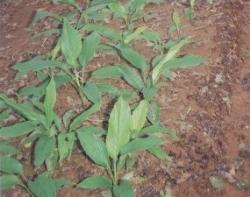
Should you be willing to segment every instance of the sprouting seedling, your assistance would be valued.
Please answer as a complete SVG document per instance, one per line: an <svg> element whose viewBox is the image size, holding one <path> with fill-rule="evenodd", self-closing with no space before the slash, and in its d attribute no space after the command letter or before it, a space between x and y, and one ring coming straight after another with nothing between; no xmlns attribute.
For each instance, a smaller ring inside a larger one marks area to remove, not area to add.
<svg viewBox="0 0 250 197"><path fill-rule="evenodd" d="M146 122L149 103L145 100L141 101L132 113L129 105L121 96L117 102L116 102L110 115L107 133L105 143L101 137L90 131L82 131L80 130L77 132L82 148L94 163L105 168L107 172L108 176L92 176L85 179L78 184L78 187L86 189L110 189L115 196L119 196L119 192L125 187L127 189L122 192L126 192L127 196L135 196L132 187L128 181L121 178L121 172L124 167L124 164L129 154L142 150L150 150L163 144L162 140L153 133L156 132L164 132L168 129L157 126L151 126L144 128Z"/></svg>
<svg viewBox="0 0 250 197"><path fill-rule="evenodd" d="M181 17L177 9L175 9L172 15L172 20L177 31L178 35L179 36L180 36L181 26Z"/></svg>
<svg viewBox="0 0 250 197"><path fill-rule="evenodd" d="M191 0L189 1L190 7L186 9L185 10L185 15L190 19L188 20L192 20L194 16L195 10L194 10L196 2L196 0Z"/></svg>

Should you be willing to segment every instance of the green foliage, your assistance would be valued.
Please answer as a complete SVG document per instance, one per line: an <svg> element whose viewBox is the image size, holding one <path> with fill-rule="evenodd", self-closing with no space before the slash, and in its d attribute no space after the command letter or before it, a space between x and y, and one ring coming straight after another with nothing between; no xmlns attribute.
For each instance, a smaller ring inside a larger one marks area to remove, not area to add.
<svg viewBox="0 0 250 197"><path fill-rule="evenodd" d="M9 189L15 186L20 184L21 182L17 176L13 175L1 175L0 178L0 190L4 190Z"/></svg>
<svg viewBox="0 0 250 197"><path fill-rule="evenodd" d="M110 163L107 150L103 141L98 137L91 131L87 131L83 132L82 131L78 131L77 133L82 147L83 147L85 151L88 155L95 163L108 169L110 169Z"/></svg>
<svg viewBox="0 0 250 197"><path fill-rule="evenodd" d="M56 197L57 191L62 187L71 186L72 184L71 182L63 180L58 179L54 179L48 176L42 174L37 176L34 181L29 181L28 183L28 187L30 191L38 197L45 197L43 196L50 197Z"/></svg>
<svg viewBox="0 0 250 197"><path fill-rule="evenodd" d="M104 176L91 176L93 177L89 177L85 179L81 182L78 185L78 187L85 189L103 189L112 188L112 181L106 177Z"/></svg>
<svg viewBox="0 0 250 197"><path fill-rule="evenodd" d="M96 49L98 45L100 42L100 37L98 33L95 32L85 37L82 47L82 51L81 51L79 59L80 63L81 66L84 67L91 61L95 54Z"/></svg>
<svg viewBox="0 0 250 197"><path fill-rule="evenodd" d="M108 131L106 140L106 144L108 152L111 158L116 162L117 158L122 146L128 143L130 136L130 129L131 115L130 108L128 104L123 98L119 98L119 99L115 105L110 115Z"/></svg>
<svg viewBox="0 0 250 197"><path fill-rule="evenodd" d="M17 174L22 174L23 172L23 168L21 164L21 163L14 159L10 157L6 156L0 156L0 161L1 165L0 166L0 170L1 172Z"/></svg>
<svg viewBox="0 0 250 197"><path fill-rule="evenodd" d="M72 27L69 23L67 19L64 19L62 36L60 40L61 48L62 52L64 55L68 64L74 66L72 67L77 67L78 65L78 64L77 60L81 52L82 48L82 40L81 36L77 30Z"/></svg>
<svg viewBox="0 0 250 197"><path fill-rule="evenodd" d="M44 10L38 10L30 26L34 28L39 21L51 18L57 29L44 30L35 36L49 34L56 34L58 38L53 49L45 56L37 56L25 62L18 63L13 67L17 71L16 79L32 73L36 76L39 83L35 85L26 86L19 90L20 96L26 96L24 103L19 103L0 93L0 137L6 140L22 136L21 144L27 148L34 147L32 151L34 155L33 160L35 171L45 171L45 173L39 174L28 180L23 173L22 164L12 156L22 153L8 142L0 142L0 169L1 173L0 180L0 189L8 189L17 185L21 186L31 195L39 197L55 197L61 187L72 186L72 182L52 178L52 174L58 163L71 156L77 139L84 152L92 162L106 170L106 176L96 175L90 176L78 183L77 187L84 189L107 189L110 195L118 197L131 197L135 196L131 182L122 179L122 174L132 168L136 161L137 152L147 151L162 160L170 160L169 156L161 147L164 143L163 137L167 135L174 140L178 140L175 132L161 125L160 118L160 107L154 99L160 87L160 76L170 79L173 69L195 66L206 63L203 57L195 55L179 55L181 49L190 42L190 37L180 37L176 40L162 41L159 33L151 30L145 26L136 26L135 21L143 17L143 9L149 3L159 3L161 0L130 0L125 3L114 0L96 0L88 1L84 9L74 0L52 0L56 4L66 4L75 9L59 14L52 13ZM57 99L57 88L69 83L78 93L83 105L84 110L76 112L71 109L60 117L54 112ZM92 121L89 126L84 126L86 120L103 107L102 94L110 94L116 101L109 117L107 131L102 128L92 127ZM98 52L105 56L110 52L121 59L123 63L113 62L94 71L89 74L88 67L95 59ZM148 58L134 48L134 41L144 40L152 47L153 59ZM107 84L104 79L121 78L132 88L123 89ZM124 22L125 26L119 29L113 29L107 25L106 19L111 16ZM176 9L171 17L179 35L181 28L181 18ZM5 124L4 120L10 116L13 111L20 115L20 120L12 124ZM135 97L138 102L131 106L127 100ZM195 1L190 1L190 6L194 10ZM43 164L46 168L40 168Z"/></svg>
<svg viewBox="0 0 250 197"><path fill-rule="evenodd" d="M34 162L35 166L37 167L41 165L50 155L55 147L55 139L51 137L45 136L46 135L42 136L41 136L36 143L34 151L34 157L35 155Z"/></svg>
<svg viewBox="0 0 250 197"><path fill-rule="evenodd" d="M1 142L0 145L0 154L6 155L9 156L15 155L19 153L19 150L14 147L8 143L4 142Z"/></svg>
<svg viewBox="0 0 250 197"><path fill-rule="evenodd" d="M44 102L44 109L47 121L47 127L51 127L53 120L55 120L54 108L56 101L56 88L54 78L51 78L51 80L46 89L46 94Z"/></svg>

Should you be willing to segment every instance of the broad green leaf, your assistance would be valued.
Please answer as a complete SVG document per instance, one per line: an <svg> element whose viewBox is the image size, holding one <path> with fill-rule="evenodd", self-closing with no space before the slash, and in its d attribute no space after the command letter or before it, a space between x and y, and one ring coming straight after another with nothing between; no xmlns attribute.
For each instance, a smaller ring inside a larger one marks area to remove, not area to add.
<svg viewBox="0 0 250 197"><path fill-rule="evenodd" d="M34 112L30 110L31 109L27 107L16 103L14 100L10 99L2 94L0 92L0 100L2 99L6 105L10 106L12 108L17 112L24 116L26 118L32 121L36 121L40 119L40 117Z"/></svg>
<svg viewBox="0 0 250 197"><path fill-rule="evenodd" d="M8 173L21 174L23 173L23 169L22 164L18 161L10 157L6 156L0 156L0 171L3 172Z"/></svg>
<svg viewBox="0 0 250 197"><path fill-rule="evenodd" d="M101 103L101 95L97 86L95 85L97 84L92 83L89 83L85 84L82 88L82 90L87 98L88 98L88 100L95 104Z"/></svg>
<svg viewBox="0 0 250 197"><path fill-rule="evenodd" d="M126 18L127 12L126 8L119 2L117 1L113 3L110 3L108 6L109 8L113 13L116 17L121 17Z"/></svg>
<svg viewBox="0 0 250 197"><path fill-rule="evenodd" d="M159 33L158 32L146 29L146 30L142 32L142 35L145 40L156 43L161 41L161 37Z"/></svg>
<svg viewBox="0 0 250 197"><path fill-rule="evenodd" d="M20 151L18 150L13 146L5 142L1 142L0 145L0 154L3 154L9 156L15 155L19 153Z"/></svg>
<svg viewBox="0 0 250 197"><path fill-rule="evenodd" d="M148 151L156 157L161 160L166 160L170 161L171 159L171 157L164 151L158 146L155 146L148 149Z"/></svg>
<svg viewBox="0 0 250 197"><path fill-rule="evenodd" d="M130 126L133 138L134 137L136 137L139 133L145 124L147 119L148 109L149 111L149 105L148 101L144 100L142 100L133 112L132 115L131 122L131 126Z"/></svg>
<svg viewBox="0 0 250 197"><path fill-rule="evenodd" d="M56 102L56 87L55 82L53 77L52 77L46 89L46 93L44 103L44 109L46 116L48 124L48 127L50 127L54 119L55 119L55 115L53 110Z"/></svg>
<svg viewBox="0 0 250 197"><path fill-rule="evenodd" d="M92 72L91 76L95 78L106 78L121 77L122 75L121 71L119 67L119 65L115 65L111 66L108 65L98 69L93 72Z"/></svg>
<svg viewBox="0 0 250 197"><path fill-rule="evenodd" d="M194 66L198 66L198 65L206 63L206 61L203 57L196 55L184 55L186 56L175 58L174 58L166 63L164 66L164 68L172 68L170 69L177 68L185 68Z"/></svg>
<svg viewBox="0 0 250 197"><path fill-rule="evenodd" d="M127 38L124 39L124 43L126 44L128 44L133 40L135 40L139 38L142 33L146 30L146 27L142 26L143 27L138 27L135 31L125 37Z"/></svg>
<svg viewBox="0 0 250 197"><path fill-rule="evenodd" d="M135 195L133 189L131 185L128 181L122 180L119 185L117 185L113 187L113 191L116 197L135 197Z"/></svg>
<svg viewBox="0 0 250 197"><path fill-rule="evenodd" d="M134 91L133 93L131 89L131 91L127 89L121 89L121 90L111 85L107 84L97 84L97 86L100 92L103 94L107 93L108 94L113 97L117 97L121 96L126 99L130 99L136 96Z"/></svg>
<svg viewBox="0 0 250 197"><path fill-rule="evenodd" d="M206 61L203 57L196 55L186 55L186 56L175 58L174 58L166 63L167 64L164 64L163 72L160 74L167 78L171 79L171 69L180 68L186 68L200 65L206 63Z"/></svg>
<svg viewBox="0 0 250 197"><path fill-rule="evenodd" d="M93 176L89 177L85 179L78 184L78 187L85 189L104 189L111 188L112 186L112 181L108 178L104 176Z"/></svg>
<svg viewBox="0 0 250 197"><path fill-rule="evenodd" d="M149 137L141 138L137 138L128 143L122 147L121 152L121 154L126 154L141 150L146 150L158 145L160 145L164 143L159 137L153 136L147 136Z"/></svg>
<svg viewBox="0 0 250 197"><path fill-rule="evenodd" d="M15 124L10 126L4 127L3 126L0 130L0 137L5 138L11 138L18 137L25 134L29 133L35 129L36 128L36 124L34 122L30 121L23 121L25 122L17 123Z"/></svg>
<svg viewBox="0 0 250 197"><path fill-rule="evenodd" d="M160 120L160 109L159 105L155 102L151 102L149 106L149 111L147 117L150 122L155 125L159 124Z"/></svg>
<svg viewBox="0 0 250 197"><path fill-rule="evenodd" d="M116 31L106 26L99 24L87 24L82 28L88 31L95 31L100 34L112 40L117 41L121 40L122 38L119 32Z"/></svg>
<svg viewBox="0 0 250 197"><path fill-rule="evenodd" d="M128 66L120 65L119 67L122 74L122 76L127 82L128 83L135 88L139 90L142 90L144 88L144 84L140 76L136 71L136 70Z"/></svg>
<svg viewBox="0 0 250 197"><path fill-rule="evenodd" d="M4 175L0 176L0 191L3 190L9 189L17 185L21 185L21 182L17 176L13 175Z"/></svg>
<svg viewBox="0 0 250 197"><path fill-rule="evenodd" d="M43 70L47 68L51 68L60 66L60 62L55 61L51 60L45 59L44 58L40 56L37 56L32 59L28 61L15 64L14 67L15 70L17 70L16 79L20 79L21 76L26 74L31 71L36 72L40 70Z"/></svg>
<svg viewBox="0 0 250 197"><path fill-rule="evenodd" d="M66 157L71 155L73 148L75 140L75 134L73 133L60 133L58 136L58 144L59 158L60 158L59 160L61 161L66 158Z"/></svg>
<svg viewBox="0 0 250 197"><path fill-rule="evenodd" d="M10 116L11 110L12 109L8 109L4 110L1 112L0 113L0 123Z"/></svg>
<svg viewBox="0 0 250 197"><path fill-rule="evenodd" d="M55 141L54 137L50 137L43 135L38 140L35 145L34 154L34 163L36 167L40 166L50 155L54 149L55 147Z"/></svg>
<svg viewBox="0 0 250 197"><path fill-rule="evenodd" d="M153 84L155 84L159 78L163 69L164 69L164 65L169 61L176 56L176 55L184 45L186 45L190 40L190 38L188 37L181 40L174 45L170 48L165 56L166 57L163 57L161 61L157 64L153 70L152 74L152 78Z"/></svg>
<svg viewBox="0 0 250 197"><path fill-rule="evenodd" d="M98 33L94 32L93 33L84 38L84 42L83 43L81 52L79 57L80 65L83 67L85 67L93 58L96 52L96 49L97 47L100 42L100 35Z"/></svg>
<svg viewBox="0 0 250 197"><path fill-rule="evenodd" d="M90 131L86 131L84 132L77 132L78 136L79 139L82 147L86 153L95 163L104 167L107 169L110 169L110 163L107 150L103 141L98 137Z"/></svg>
<svg viewBox="0 0 250 197"><path fill-rule="evenodd" d="M130 134L130 127L131 115L130 108L127 102L121 97L120 97L117 102L116 102L110 115L108 129L108 131L106 139L106 145L108 152L110 156L113 160L116 160L122 146L123 146L129 142Z"/></svg>
<svg viewBox="0 0 250 197"><path fill-rule="evenodd" d="M111 85L107 84L96 84L99 90L102 94L108 93L109 94L112 96L120 96L121 94L120 90L117 88Z"/></svg>
<svg viewBox="0 0 250 197"><path fill-rule="evenodd" d="M33 181L29 181L28 183L28 187L32 192L33 193L38 197L56 197L57 188L54 180L51 178L44 175L40 175Z"/></svg>
<svg viewBox="0 0 250 197"><path fill-rule="evenodd" d="M89 117L100 109L100 103L97 103L95 104L85 111L79 115L75 118L73 120L71 124L70 125L70 130L76 129L77 127L81 126L81 123L89 118Z"/></svg>
<svg viewBox="0 0 250 197"><path fill-rule="evenodd" d="M139 69L144 70L148 67L145 58L133 49L127 46L123 45L119 45L115 47L120 51L121 56L135 67Z"/></svg>
<svg viewBox="0 0 250 197"><path fill-rule="evenodd" d="M80 33L70 25L66 18L65 20L64 18L63 30L61 40L61 49L65 57L68 64L73 66L76 67L78 66L77 58L78 58L81 52L82 48L82 41Z"/></svg>
<svg viewBox="0 0 250 197"><path fill-rule="evenodd" d="M162 133L169 135L173 140L177 140L176 132L173 130L169 128L164 127L157 125L154 125L147 127L142 130L141 133L144 134Z"/></svg>

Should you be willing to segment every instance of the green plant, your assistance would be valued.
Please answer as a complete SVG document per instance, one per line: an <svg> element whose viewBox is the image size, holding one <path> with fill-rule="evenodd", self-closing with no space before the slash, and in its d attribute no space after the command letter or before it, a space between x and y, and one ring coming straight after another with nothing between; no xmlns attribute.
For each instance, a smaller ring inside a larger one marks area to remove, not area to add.
<svg viewBox="0 0 250 197"><path fill-rule="evenodd" d="M149 105L146 100L141 101L132 113L129 105L121 96L117 102L116 102L110 115L108 129L105 142L102 139L103 137L90 131L83 131L79 130L77 134L83 149L86 153L96 164L105 168L107 172L107 176L92 176L85 179L78 184L78 187L86 189L110 189L115 196L135 196L132 187L128 181L121 178L121 173L130 155L138 151L145 150L150 150L156 147L158 151L163 143L161 138L156 135L156 133L163 132L169 132L169 130L165 128L156 125L145 127Z"/></svg>
<svg viewBox="0 0 250 197"><path fill-rule="evenodd" d="M50 18L54 19L53 28L48 30L42 30L38 35L45 35L56 34L58 38L53 49L46 55L36 57L26 62L18 63L14 66L17 79L31 72L36 75L39 82L37 86L26 86L19 91L20 95L26 97L27 102L20 104L0 93L0 124L6 125L3 121L13 112L20 114L20 121L14 124L0 128L0 137L6 140L22 136L21 144L28 148L34 143L34 158L33 162L36 170L45 164L46 168L45 172L36 176L31 181L24 177L21 163L17 160L12 158L19 151L7 143L0 143L0 151L7 155L0 156L0 161L7 165L0 166L0 170L3 174L0 178L1 187L6 189L18 184L26 189L31 196L44 197L54 197L60 187L69 186L74 184L66 180L53 179L52 174L58 163L72 154L76 140L80 141L81 146L89 158L96 164L104 168L106 176L100 175L92 176L81 181L77 186L86 189L107 189L108 194L116 196L135 196L131 184L124 174L128 172L136 161L140 151L146 150L162 160L169 160L169 155L160 147L164 142L162 138L167 134L173 139L177 139L175 133L169 129L161 126L160 119L160 108L155 100L158 90L161 86L160 76L171 79L172 69L181 68L202 64L206 61L199 56L193 55L178 56L179 51L190 42L190 38L180 36L181 23L179 13L175 11L172 18L179 37L177 40L165 42L161 40L159 33L151 30L145 26L136 26L135 22L143 16L143 9L146 4L161 2L157 0L130 0L125 3L115 0L97 0L87 1L84 9L74 0L52 0L56 4L67 4L76 8L61 14L56 14L42 10L38 11L31 25L32 28L42 19ZM54 110L56 102L56 88L69 82L77 91L85 109L79 114L70 109L62 117L58 117ZM119 98L110 115L107 133L104 129L90 126L83 126L83 122L102 107L101 97L104 92ZM91 76L84 70L91 63L98 52L106 53L111 52L117 54L125 63L107 65L92 72ZM144 56L133 48L133 41L142 39L148 41L156 53L149 64ZM114 86L95 80L114 77L123 78L134 90L120 90ZM115 18L122 19L124 26L118 31L107 26L104 22L111 15ZM130 107L125 98L129 98L136 93L139 102ZM161 196L169 196L164 191Z"/></svg>
<svg viewBox="0 0 250 197"><path fill-rule="evenodd" d="M55 105L56 99L56 90L54 78L52 77L46 89L45 97L43 103L41 103L37 100L33 99L31 103L19 104L1 94L0 95L0 99L7 105L22 116L24 120L20 122L10 126L2 127L0 130L0 137L6 139L10 139L16 137L23 136L29 134L28 136L23 138L21 144L27 146L31 143L35 141L34 156L34 163L35 167L39 167L41 165L45 162L48 171L53 171L56 166L57 162L62 160L70 155L74 146L75 136L74 131L81 127L82 122L88 118L99 106L94 105L95 109L91 108L76 116L72 111L66 112L62 119L57 116L53 110Z"/></svg>
<svg viewBox="0 0 250 197"><path fill-rule="evenodd" d="M181 21L181 17L177 9L175 9L172 15L172 20L174 24L174 28L177 32L178 36L180 36L181 32L181 24L182 26Z"/></svg>
<svg viewBox="0 0 250 197"><path fill-rule="evenodd" d="M73 183L69 181L62 179L55 179L45 174L41 174L36 177L34 181L30 181L24 174L24 170L22 164L17 160L13 158L15 156L21 153L17 149L8 143L4 142L0 142L0 172L2 173L0 177L0 190L6 190L18 185L27 191L30 196L44 197L45 196L52 197L56 197L56 192L59 188L64 187L70 187Z"/></svg>
<svg viewBox="0 0 250 197"><path fill-rule="evenodd" d="M127 29L131 29L135 28L133 26L134 22L143 16L143 8L144 8L146 4L153 3L159 3L163 1L161 0L129 0L126 4L122 4L122 3L118 1L114 1L114 2L109 4L108 6L109 8L112 12L114 17L119 18L121 18L124 22L125 26L126 24Z"/></svg>
<svg viewBox="0 0 250 197"><path fill-rule="evenodd" d="M185 38L172 43L167 53L158 55L154 58L151 65L148 64L143 56L127 45L119 44L114 46L118 51L120 56L130 64L105 66L102 68L98 69L92 73L92 78L103 78L101 79L116 77L122 77L129 84L140 94L142 93L144 98L150 100L155 96L159 87L158 81L161 75L167 78L171 78L171 70L175 68L183 68L198 65L204 63L204 59L198 56L192 55L188 55L176 57L181 48L189 42L190 38Z"/></svg>

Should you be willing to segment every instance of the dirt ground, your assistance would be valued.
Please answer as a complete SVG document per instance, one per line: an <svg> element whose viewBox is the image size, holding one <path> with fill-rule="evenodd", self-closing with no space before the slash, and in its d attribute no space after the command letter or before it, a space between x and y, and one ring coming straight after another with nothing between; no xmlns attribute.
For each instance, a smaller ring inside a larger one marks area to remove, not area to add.
<svg viewBox="0 0 250 197"><path fill-rule="evenodd" d="M134 172L136 176L145 180L134 179L136 196L149 197L158 197L161 190L171 189L175 197L250 197L250 189L240 190L236 188L236 182L245 179L250 180L250 58L243 57L242 52L250 50L250 0L218 0L211 4L201 0L196 9L194 22L184 21L182 32L187 35L191 35L194 42L184 49L186 53L199 54L207 59L207 65L188 69L175 71L176 77L162 88L156 100L161 104L161 121L165 126L175 129L179 137L179 141L174 143L167 140L164 148L172 157L172 162L167 164L160 161L146 153L140 154ZM32 76L27 76L18 81L14 80L15 72L10 68L13 64L30 58L38 54L42 54L49 50L53 44L53 38L42 37L38 39L32 39L31 34L27 29L36 10L42 8L59 12L61 8L53 6L48 1L38 0L0 0L0 90L11 96L15 96L16 91L27 84L35 83ZM77 149L73 154L70 161L65 161L55 173L55 177L64 177L77 182L99 170ZM171 13L174 7L170 0L158 5L148 5L145 10L154 14L153 18L145 19L144 23L155 30L160 31L163 38L168 39L167 29L170 25ZM73 188L59 190L58 197L85 196L102 196L96 191L86 191L79 189ZM59 100L57 104L58 111L65 107L71 107L66 98L75 94L70 87L62 87L59 91ZM213 189L208 179L212 176L219 176L224 178L224 187L220 190ZM22 159L27 177L31 177L32 173L30 161L30 153L24 150ZM2 197L21 197L26 195L19 187L2 193ZM180 11L185 8L185 4L179 4ZM147 56L147 50L142 52ZM246 148L242 148L244 144Z"/></svg>

